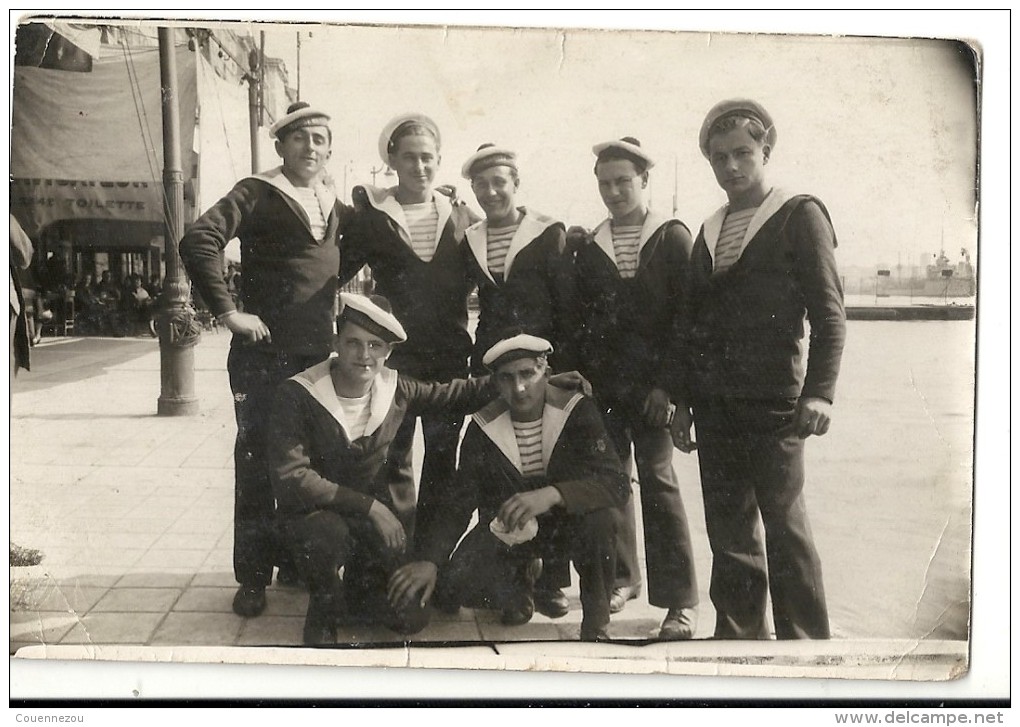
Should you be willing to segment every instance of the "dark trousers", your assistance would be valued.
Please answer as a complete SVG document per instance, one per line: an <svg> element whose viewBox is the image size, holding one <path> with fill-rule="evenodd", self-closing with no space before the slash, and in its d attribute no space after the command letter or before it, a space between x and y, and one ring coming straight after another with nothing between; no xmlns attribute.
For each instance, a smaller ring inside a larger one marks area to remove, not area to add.
<svg viewBox="0 0 1020 727"><path fill-rule="evenodd" d="M420 416L425 449L419 491L428 491L448 486L455 474L457 450L464 419L463 415L439 414ZM415 488L412 461L412 450L415 427L415 418L406 416L389 447L385 474L396 514L401 521L407 534L409 547L413 542L416 503L418 499ZM399 369L400 373L425 381L449 382L455 378L467 377L467 370L444 368L418 368L405 366Z"/></svg>
<svg viewBox="0 0 1020 727"><path fill-rule="evenodd" d="M18 369L18 364L15 346L16 327L18 316L12 305L9 310L9 329L10 371L9 404L12 404L13 389L13 385Z"/></svg>
<svg viewBox="0 0 1020 727"><path fill-rule="evenodd" d="M281 550L275 524L275 503L266 456L265 425L271 415L271 408L278 386L288 378L326 359L328 351L316 356L275 351L256 346L235 346L230 347L227 364L231 390L233 394L237 432L234 451L235 478L234 539L233 555L235 579L244 586L266 586L271 583L274 565L278 563Z"/></svg>
<svg viewBox="0 0 1020 727"><path fill-rule="evenodd" d="M662 608L683 608L696 606L699 598L688 522L672 460L674 450L669 431L664 428L651 428L645 425L636 414L628 416L620 407L603 407L603 419L627 471L631 471L631 446L638 476L643 525L649 604ZM642 580L637 551L635 501L632 496L623 508L616 511L619 519L616 538L617 564L615 586L637 586Z"/></svg>
<svg viewBox="0 0 1020 727"><path fill-rule="evenodd" d="M803 495L804 477L804 442L792 430L797 399L759 400L716 399L695 402L694 410L708 534L713 554L711 597L717 613L716 638L768 639L765 598L771 593L776 634L779 639L830 637L820 561L812 539Z"/></svg>
<svg viewBox="0 0 1020 727"><path fill-rule="evenodd" d="M415 602L402 609L393 609L387 598L388 581L394 571L408 559L387 549L375 528L366 517L341 515L327 510L319 510L310 514L286 519L281 528L299 572L307 581L311 599L325 599L338 605L339 613L348 622L382 624L403 635L420 632L429 622L429 611ZM345 569L342 582L338 574L340 568Z"/></svg>
<svg viewBox="0 0 1020 727"><path fill-rule="evenodd" d="M15 312L13 304L9 306L9 327L11 366L11 379L12 383L19 368L30 370L30 341L27 323L27 310L22 302L20 312ZM9 398L13 394L9 391Z"/></svg>
<svg viewBox="0 0 1020 727"><path fill-rule="evenodd" d="M539 517L539 533L533 540L511 547L506 545L488 530L488 518L471 530L456 549L446 567L440 569L440 586L444 599L472 608L500 609L514 602L517 585L515 575L524 564L535 557L567 564L572 561L579 575L583 618L582 628L595 630L605 628L610 622L609 604L616 564L614 546L615 518L610 509L605 508L578 515L559 513Z"/></svg>

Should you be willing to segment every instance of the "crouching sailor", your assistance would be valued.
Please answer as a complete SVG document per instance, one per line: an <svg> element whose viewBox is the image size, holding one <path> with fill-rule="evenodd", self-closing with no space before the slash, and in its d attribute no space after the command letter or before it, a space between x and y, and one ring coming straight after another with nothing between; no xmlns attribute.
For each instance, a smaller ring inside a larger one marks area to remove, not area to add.
<svg viewBox="0 0 1020 727"><path fill-rule="evenodd" d="M534 613L534 583L541 573L542 559L572 560L579 574L582 611L581 639L592 641L608 638L609 606L615 572L614 513L629 498L629 481L593 401L580 393L548 386L550 342L527 334L500 340L483 357L500 396L474 414L462 442L456 486L444 489L443 496L419 505L419 562L411 564L393 576L395 599L402 603L407 592L414 593L423 572L429 589L433 588L439 570L437 598L447 607L463 606L500 609L503 624L514 625L528 622ZM479 521L450 556L477 506Z"/></svg>

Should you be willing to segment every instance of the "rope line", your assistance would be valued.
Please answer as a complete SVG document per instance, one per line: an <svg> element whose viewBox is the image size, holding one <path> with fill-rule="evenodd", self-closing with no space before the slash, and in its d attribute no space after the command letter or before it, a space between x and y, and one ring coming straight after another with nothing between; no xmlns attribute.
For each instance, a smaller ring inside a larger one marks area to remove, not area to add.
<svg viewBox="0 0 1020 727"><path fill-rule="evenodd" d="M129 47L122 39L121 44L124 55L130 87L142 138L142 143L147 163L153 183L159 188L163 203L161 211L164 227L169 228L171 222L168 215L169 199L156 158L155 144L149 129L148 115L145 107L138 75L133 56ZM178 235L184 230L177 230Z"/></svg>
<svg viewBox="0 0 1020 727"><path fill-rule="evenodd" d="M146 125L145 115L140 102L140 85L137 80L133 59L130 55L129 49L122 41L121 46L131 94L139 127L140 136L150 174L155 183L157 177L152 158L149 153L149 147L151 143Z"/></svg>

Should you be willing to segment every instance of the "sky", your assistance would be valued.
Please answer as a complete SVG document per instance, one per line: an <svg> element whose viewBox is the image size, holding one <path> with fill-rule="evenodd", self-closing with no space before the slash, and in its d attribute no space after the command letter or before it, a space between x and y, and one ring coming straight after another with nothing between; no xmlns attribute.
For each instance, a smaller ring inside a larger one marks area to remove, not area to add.
<svg viewBox="0 0 1020 727"><path fill-rule="evenodd" d="M467 181L460 178L460 165L483 142L514 148L520 158L521 186L517 201L573 224L592 226L605 217L592 172L592 144L626 135L637 137L658 162L652 172L651 201L654 208L676 213L694 231L725 199L696 143L705 112L720 99L742 96L760 100L774 117L779 136L770 164L770 181L778 186L819 196L830 210L840 243L839 258L844 265L912 264L943 246L954 261L963 247L976 257L975 189L977 116L974 58L963 44L945 40L687 32L333 25L267 26L267 51L284 59L297 85L296 34L301 32L301 97L333 115L334 151L330 171L341 187L372 181L371 169L382 167L376 149L379 132L390 117L405 111L420 111L436 119L443 136L439 183L453 183L474 204ZM377 173L378 184L396 182Z"/></svg>

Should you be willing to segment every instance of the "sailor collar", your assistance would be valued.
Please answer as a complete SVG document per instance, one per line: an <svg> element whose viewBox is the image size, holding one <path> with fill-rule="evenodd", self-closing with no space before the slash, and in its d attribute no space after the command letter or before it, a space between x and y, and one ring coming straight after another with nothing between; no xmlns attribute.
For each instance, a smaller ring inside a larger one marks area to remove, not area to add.
<svg viewBox="0 0 1020 727"><path fill-rule="evenodd" d="M339 401L332 379L331 373L335 360L335 356L291 377L291 380L302 386L338 423L350 442L350 434L346 428ZM371 388L370 415L363 437L371 436L382 424L390 410L396 394L398 375L396 371L384 367L374 380Z"/></svg>
<svg viewBox="0 0 1020 727"><path fill-rule="evenodd" d="M783 189L773 188L767 195L750 220L741 245L740 254L767 221L788 201L794 196ZM729 209L728 203L721 207L706 220L703 226L703 234L714 268L715 258L715 252L721 230Z"/></svg>
<svg viewBox="0 0 1020 727"><path fill-rule="evenodd" d="M472 419L519 473L523 475L523 467L519 449L508 405L502 398L497 398L473 415ZM545 404L542 417L542 450L543 470L547 472L551 454L572 411L583 397L581 393L563 389L547 384Z"/></svg>
<svg viewBox="0 0 1020 727"><path fill-rule="evenodd" d="M557 220L543 214L520 207L523 216L511 240L505 260L503 277L505 281L509 278L513 262L521 251L531 242L538 237L550 226L557 224ZM487 259L488 221L484 219L467 228L465 235L469 248L485 276L494 283L496 283L489 269Z"/></svg>
<svg viewBox="0 0 1020 727"><path fill-rule="evenodd" d="M283 168L280 166L272 170L253 175L252 177L272 186L291 200L296 203L297 207L304 213L304 209L301 203L299 195L295 187L283 172ZM334 190L323 183L320 179L312 188L317 199L324 220L328 221L337 199Z"/></svg>
<svg viewBox="0 0 1020 727"><path fill-rule="evenodd" d="M393 220L403 241L411 247L411 239L409 227L403 208L395 196L396 187L384 189L368 185L363 185L369 204ZM432 191L432 200L435 204L438 214L437 227L435 237L437 248L441 238L443 230L452 213L452 206L449 200L443 195Z"/></svg>
<svg viewBox="0 0 1020 727"><path fill-rule="evenodd" d="M593 233L594 241L616 267L618 267L612 236L611 218L608 218L597 226ZM652 235L670 219L653 210L649 209L642 224L638 245L638 258Z"/></svg>

